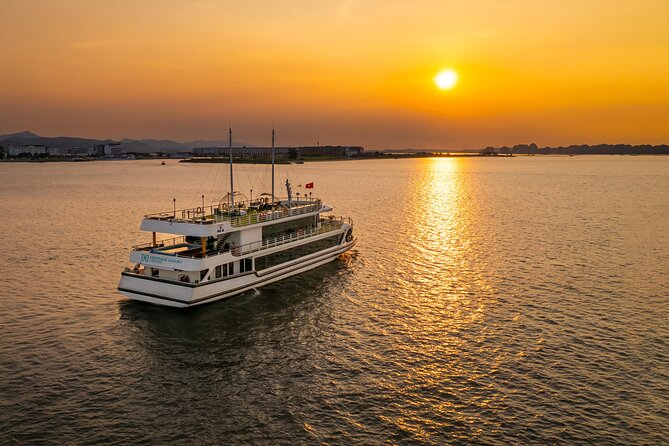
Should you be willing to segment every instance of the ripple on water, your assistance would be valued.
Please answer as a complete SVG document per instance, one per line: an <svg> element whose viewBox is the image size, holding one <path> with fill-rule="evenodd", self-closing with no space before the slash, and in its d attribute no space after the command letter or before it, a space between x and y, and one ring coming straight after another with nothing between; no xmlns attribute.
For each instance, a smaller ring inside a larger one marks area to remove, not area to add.
<svg viewBox="0 0 669 446"><path fill-rule="evenodd" d="M146 162L64 163L0 166L2 268L0 310L0 374L0 444L172 443L425 444L464 443L501 444L662 444L669 436L669 364L668 243L669 171L665 158L584 157L562 158L518 157L506 160L448 159L315 163L299 166L296 174L315 182L337 211L354 216L359 243L354 253L317 270L211 306L178 311L124 300L114 291L130 245L142 238L136 224L152 203L190 202L203 178L222 178L221 165L159 165ZM257 189L258 167L240 166L240 190Z"/></svg>

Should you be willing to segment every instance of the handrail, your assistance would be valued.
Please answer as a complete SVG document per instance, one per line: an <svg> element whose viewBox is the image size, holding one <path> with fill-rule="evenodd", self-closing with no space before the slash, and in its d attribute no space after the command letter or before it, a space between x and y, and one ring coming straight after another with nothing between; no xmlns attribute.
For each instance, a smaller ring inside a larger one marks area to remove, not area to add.
<svg viewBox="0 0 669 446"><path fill-rule="evenodd" d="M164 239L156 242L155 244L152 242L135 245L131 248L134 250L143 250L147 248L155 248L165 246L171 246L176 245L181 243L185 243L185 236L178 236L168 239Z"/></svg>
<svg viewBox="0 0 669 446"><path fill-rule="evenodd" d="M137 251L146 249L170 246L186 243L185 236L179 236L160 240L155 243L151 242L133 245L131 249ZM341 227L342 223L346 223L351 226L353 226L353 222L351 217L339 217L329 216L320 218L321 223L321 227L315 228L318 230L321 228L333 223L337 225L337 227ZM315 232L313 228L305 231L306 234L311 234ZM269 243L266 240L262 240L263 244ZM236 248L242 248L248 245L243 245L240 247ZM327 232L325 231L320 231L318 233ZM298 237L297 239L306 237ZM241 223L239 226L243 226ZM255 243L260 243L258 242L252 242ZM247 224L254 223L252 222Z"/></svg>
<svg viewBox="0 0 669 446"><path fill-rule="evenodd" d="M321 226L309 228L305 230L299 230L294 233L260 241L254 242L236 247L235 246L232 250L233 255L237 257L273 247L280 246L284 244L318 235L338 229L342 227L343 222L335 220L328 223L322 223Z"/></svg>
<svg viewBox="0 0 669 446"><path fill-rule="evenodd" d="M299 201L294 200L289 208L286 201L282 200L274 204L274 209L265 211L257 211L252 208L256 206L262 206L263 203L246 201L240 203L231 210L227 204L215 205L178 210L144 215L144 219L153 219L202 224L211 224L215 222L230 221L233 226L244 226L262 221L269 221L310 212L314 212L322 209L322 203L320 199L315 198L308 201L303 200ZM229 214L243 210L248 214L234 217Z"/></svg>
<svg viewBox="0 0 669 446"><path fill-rule="evenodd" d="M330 222L337 221L341 223L346 223L350 226L353 227L353 221L351 217L345 217L341 216L337 217L334 215L328 215L330 216L321 217L321 222L325 223Z"/></svg>
<svg viewBox="0 0 669 446"><path fill-rule="evenodd" d="M286 207L281 207L277 210L254 213L248 213L247 215L234 217L229 219L233 227L239 227L260 222L277 220L283 218L317 211L321 209L321 203L302 206L294 206L290 208ZM228 219L224 217L219 221L228 221Z"/></svg>
<svg viewBox="0 0 669 446"><path fill-rule="evenodd" d="M322 222L320 226L299 230L291 234L250 243L239 246L231 246L229 250L221 251L208 252L203 256L184 255L178 252L171 254L164 254L184 258L197 258L201 259L219 255L229 252L236 257L271 248L295 241L312 237L325 233L333 231L341 228L344 222L351 222L350 218L339 217L339 219L333 219L329 221L324 221L330 219L321 219ZM145 250L148 248L156 247L151 242L139 245L132 246L134 251ZM156 243L164 244L170 240L175 246L178 240L185 244L185 237L174 237L176 238L162 240Z"/></svg>

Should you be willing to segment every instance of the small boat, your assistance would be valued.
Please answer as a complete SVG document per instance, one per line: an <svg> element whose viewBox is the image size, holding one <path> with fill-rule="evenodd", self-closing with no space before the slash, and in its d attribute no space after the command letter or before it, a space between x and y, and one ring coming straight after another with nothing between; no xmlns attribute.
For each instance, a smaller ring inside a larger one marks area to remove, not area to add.
<svg viewBox="0 0 669 446"><path fill-rule="evenodd" d="M161 165L166 165L165 161L163 161L162 160Z"/></svg>
<svg viewBox="0 0 669 446"><path fill-rule="evenodd" d="M215 204L205 207L204 196L201 207L177 210L175 199L171 211L145 215L139 229L153 233L151 242L132 246L130 261L135 265L122 271L118 289L127 298L166 306L184 308L217 301L312 269L332 261L355 246L357 240L353 235L352 219L331 215L333 208L317 198L293 195L290 181L286 179L286 195L278 198L274 193L274 130L272 136L272 191L249 200L233 188L232 151L230 151L230 192ZM163 240L156 239L159 233L174 236ZM232 147L232 135L230 130L230 147Z"/></svg>

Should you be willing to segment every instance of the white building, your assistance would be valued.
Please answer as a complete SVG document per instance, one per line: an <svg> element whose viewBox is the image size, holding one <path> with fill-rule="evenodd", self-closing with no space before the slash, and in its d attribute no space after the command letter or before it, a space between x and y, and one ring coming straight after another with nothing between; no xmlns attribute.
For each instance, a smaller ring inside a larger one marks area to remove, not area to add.
<svg viewBox="0 0 669 446"><path fill-rule="evenodd" d="M58 147L49 147L47 150L48 155L51 156L69 156L69 149L65 149Z"/></svg>
<svg viewBox="0 0 669 446"><path fill-rule="evenodd" d="M272 149L269 147L232 147L232 153L233 157L263 157L267 158L271 157L271 153ZM193 148L193 156L216 156L229 157L230 148L209 147ZM281 147L277 147L274 149L276 157L286 156L289 152L290 148Z"/></svg>
<svg viewBox="0 0 669 446"><path fill-rule="evenodd" d="M106 143L108 144L104 144L104 148L103 149L105 158L106 157L120 157L122 154L121 143Z"/></svg>
<svg viewBox="0 0 669 446"><path fill-rule="evenodd" d="M8 152L9 156L18 156L22 154L28 154L32 155L41 154L47 154L46 147L43 145L35 145L29 144L31 145L8 145Z"/></svg>

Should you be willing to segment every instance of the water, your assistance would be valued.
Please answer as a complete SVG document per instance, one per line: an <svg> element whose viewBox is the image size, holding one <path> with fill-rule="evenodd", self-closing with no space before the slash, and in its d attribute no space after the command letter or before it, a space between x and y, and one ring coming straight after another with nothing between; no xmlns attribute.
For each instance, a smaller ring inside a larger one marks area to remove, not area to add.
<svg viewBox="0 0 669 446"><path fill-rule="evenodd" d="M137 229L142 214L171 209L174 196L179 207L196 206L216 192L214 184L227 185L226 165L188 165L155 161L32 164L0 164L0 267L0 444L240 444L554 444L667 444L669 425L669 157L580 157L517 157L505 159L428 159L311 163L289 167L295 183L315 182L317 194L336 207L337 214L353 216L359 242L352 254L317 270L222 302L184 311L127 301L114 291L132 244L151 240ZM239 166L240 189L258 192L267 175L264 166Z"/></svg>

